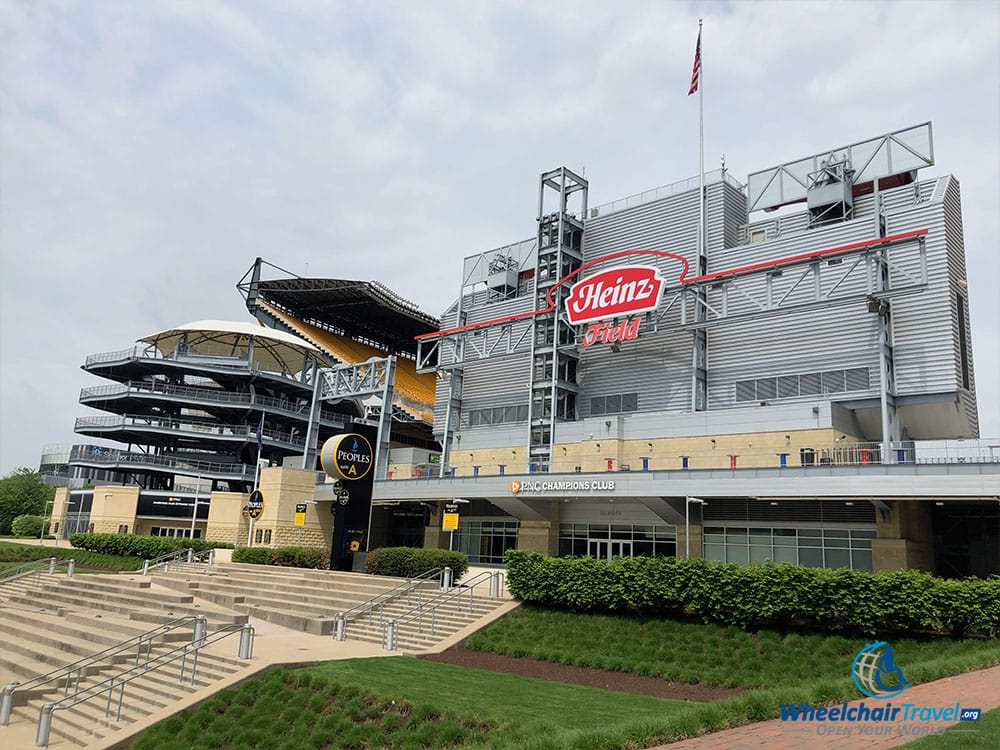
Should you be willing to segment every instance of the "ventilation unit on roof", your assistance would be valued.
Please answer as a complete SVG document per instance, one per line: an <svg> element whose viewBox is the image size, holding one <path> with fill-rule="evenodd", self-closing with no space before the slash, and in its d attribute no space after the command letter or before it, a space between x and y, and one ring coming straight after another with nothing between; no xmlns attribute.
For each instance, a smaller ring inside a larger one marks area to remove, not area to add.
<svg viewBox="0 0 1000 750"><path fill-rule="evenodd" d="M821 161L819 169L807 175L807 183L806 198L810 216L809 223L810 227L818 226L850 219L853 215L853 183L854 171L851 167L849 159L845 156L831 153L827 158Z"/></svg>

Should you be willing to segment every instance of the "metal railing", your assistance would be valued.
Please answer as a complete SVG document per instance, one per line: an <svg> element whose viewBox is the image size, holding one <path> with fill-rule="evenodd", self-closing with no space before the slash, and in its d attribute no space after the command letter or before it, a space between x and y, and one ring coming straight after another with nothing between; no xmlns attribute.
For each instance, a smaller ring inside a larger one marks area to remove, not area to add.
<svg viewBox="0 0 1000 750"><path fill-rule="evenodd" d="M156 455L105 448L82 446L75 446L69 459L71 463L106 465L126 465L138 467L162 467L191 475L196 472L205 476L218 475L228 479L235 478L250 481L255 477L255 467L234 463L226 463L172 456Z"/></svg>
<svg viewBox="0 0 1000 750"><path fill-rule="evenodd" d="M257 426L249 424L227 424L216 421L186 418L159 417L144 415L126 415L78 417L75 421L75 431L82 432L88 428L114 428L135 427L153 430L169 430L171 434L182 431L213 438L234 438L251 442L256 439ZM262 438L296 447L303 447L305 443L305 436L277 431L266 427L261 433Z"/></svg>
<svg viewBox="0 0 1000 750"><path fill-rule="evenodd" d="M68 709L106 694L105 719L111 716L115 692L118 692L114 721L120 722L126 684L150 672L180 661L179 681L182 685L186 681L187 659L191 656L190 684L194 685L197 673L198 656L202 648L216 643L237 633L241 634L237 657L244 661L252 658L254 628L249 624L226 626L207 636L204 630L190 642L169 651L149 658L105 680L80 690L57 701L47 702L40 707L36 737L36 746L48 747L54 711Z"/></svg>
<svg viewBox="0 0 1000 750"><path fill-rule="evenodd" d="M417 576L407 579L402 583L348 610L336 613L333 634L336 640L344 640L346 635L347 622L360 620L367 615L369 624L374 624L377 611L379 625L383 624L385 606L405 596L407 600L407 605L411 604L414 590L418 592L419 597L424 584L436 578L440 578L444 586L444 568L436 568Z"/></svg>
<svg viewBox="0 0 1000 750"><path fill-rule="evenodd" d="M386 622L383 627L382 646L387 650L395 650L398 642L399 628L403 625L416 622L419 635L424 635L425 622L431 636L436 635L437 616L440 609L450 603L454 602L456 612L462 610L462 599L467 595L468 599L467 612L473 612L473 596L476 588L489 582L491 598L498 598L502 587L503 574L498 571L484 571L463 584L453 587L449 585L426 601L421 600L408 611ZM445 569L450 580L450 568Z"/></svg>
<svg viewBox="0 0 1000 750"><path fill-rule="evenodd" d="M588 218L594 218L648 203L659 199L699 188L699 177L693 177L655 188L607 203L592 207L588 211ZM706 185L721 181L726 182L738 189L742 189L742 185L726 171L721 169L705 172L704 181Z"/></svg>
<svg viewBox="0 0 1000 750"><path fill-rule="evenodd" d="M169 572L171 563L182 562L186 563L203 562L209 565L214 564L215 552L214 548L203 550L196 553L193 548L186 548L162 555L158 557L144 560L142 571L143 576L148 575L151 568L157 568L159 573Z"/></svg>
<svg viewBox="0 0 1000 750"><path fill-rule="evenodd" d="M31 561L0 571L0 584L22 579L32 575L36 586L43 571L52 576L55 572L56 568L63 565L67 565L67 576L72 578L75 568L75 560L71 559L58 560L55 556L45 559Z"/></svg>
<svg viewBox="0 0 1000 750"><path fill-rule="evenodd" d="M199 640L204 636L205 626L205 615L193 615L176 619L95 653L84 657L70 664L35 677L25 682L14 682L5 686L0 697L0 725L5 726L9 725L11 710L14 704L15 693L36 689L64 680L63 689L63 698L68 696L72 684L75 693L80 691L80 681L88 669L97 665L112 666L127 651L130 659L133 649L135 653L133 666L139 664L145 650L145 659L150 660L153 641L183 627L193 627L192 642Z"/></svg>

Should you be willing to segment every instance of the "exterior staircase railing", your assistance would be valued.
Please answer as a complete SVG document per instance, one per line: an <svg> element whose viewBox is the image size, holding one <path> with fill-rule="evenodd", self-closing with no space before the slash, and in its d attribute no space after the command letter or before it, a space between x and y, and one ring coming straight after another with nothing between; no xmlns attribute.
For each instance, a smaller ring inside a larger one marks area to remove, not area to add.
<svg viewBox="0 0 1000 750"><path fill-rule="evenodd" d="M79 691L80 680L88 668L103 663L114 662L116 657L135 651L134 665L139 664L145 650L145 659L150 659L152 645L154 640L183 627L193 627L192 642L196 641L204 636L206 619L204 615L193 615L175 619L153 629L113 645L101 651L86 656L70 664L56 669L23 682L14 682L5 686L0 694L0 726L8 726L15 693L39 688L65 680L63 687L63 697L69 696L70 684L74 685L74 691Z"/></svg>
<svg viewBox="0 0 1000 750"><path fill-rule="evenodd" d="M446 588L425 601L421 600L411 609L384 623L382 645L387 650L396 650L400 625L417 622L418 633L423 635L426 623L430 636L435 635L438 612L444 605L454 602L456 611L461 611L463 596L468 598L467 612L472 612L474 592L479 587L489 584L489 597L498 598L502 589L503 573L496 571L484 571L461 585Z"/></svg>
<svg viewBox="0 0 1000 750"><path fill-rule="evenodd" d="M115 712L115 722L120 721L124 702L126 685L150 672L180 661L179 682L183 684L186 680L187 662L191 657L190 684L194 684L197 673L198 657L201 649L238 633L240 637L238 649L238 659L245 660L252 658L254 628L251 624L235 625L226 625L210 635L205 635L204 629L191 641L164 653L150 657L105 680L77 691L57 701L46 702L41 706L36 734L36 747L48 747L54 713L106 695L105 717L110 718L113 707ZM117 690L117 702L114 697Z"/></svg>
<svg viewBox="0 0 1000 750"><path fill-rule="evenodd" d="M336 640L345 640L347 624L351 621L357 621L367 616L369 624L373 624L377 615L381 625L383 619L385 606L400 599L405 596L410 604L414 590L420 591L424 588L419 585L440 577L443 587L446 568L435 568L418 576L406 578L404 582L348 610L336 613L333 634Z"/></svg>
<svg viewBox="0 0 1000 750"><path fill-rule="evenodd" d="M151 569L156 569L160 573L169 572L172 563L182 563L204 562L211 566L214 562L215 548L195 552L192 548L186 548L154 558L144 560L142 571L143 576L148 575Z"/></svg>
<svg viewBox="0 0 1000 750"><path fill-rule="evenodd" d="M47 559L31 561L0 571L0 584L18 580L28 576L34 576L34 582L37 583L42 572L44 571L51 575L55 574L56 568L63 565L67 565L67 576L72 577L75 570L75 560L71 559L60 560L53 556Z"/></svg>

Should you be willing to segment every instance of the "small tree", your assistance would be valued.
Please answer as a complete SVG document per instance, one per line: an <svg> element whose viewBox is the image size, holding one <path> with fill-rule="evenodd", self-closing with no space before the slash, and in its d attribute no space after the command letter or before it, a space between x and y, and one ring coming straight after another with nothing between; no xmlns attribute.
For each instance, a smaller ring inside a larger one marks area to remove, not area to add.
<svg viewBox="0 0 1000 750"><path fill-rule="evenodd" d="M45 515L46 503L54 498L55 490L44 482L39 474L26 467L21 467L0 479L0 535L10 534L13 520L20 515Z"/></svg>
<svg viewBox="0 0 1000 750"><path fill-rule="evenodd" d="M39 515L20 515L14 519L11 525L12 534L17 537L29 537L38 538L42 536L43 525L48 526L46 519Z"/></svg>

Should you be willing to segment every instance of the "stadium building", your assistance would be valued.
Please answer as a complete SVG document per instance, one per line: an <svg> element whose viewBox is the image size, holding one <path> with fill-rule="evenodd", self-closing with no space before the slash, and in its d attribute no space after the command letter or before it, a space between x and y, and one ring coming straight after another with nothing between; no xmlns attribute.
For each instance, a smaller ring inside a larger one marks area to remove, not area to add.
<svg viewBox="0 0 1000 750"><path fill-rule="evenodd" d="M926 176L934 161L931 125L925 123L750 173L745 186L724 169L603 205L590 205L588 181L564 167L540 175L534 235L463 259L454 302L437 321L377 283L337 279L303 279L258 260L238 284L253 317L330 365L298 378L300 405L313 387L313 406L379 424L374 506L365 545L418 544L462 548L477 564L498 564L509 547L592 557L682 554L743 563L766 560L865 570L920 568L951 576L1000 574L1000 446L979 440L959 185L953 176ZM292 500L332 501L330 490L314 480L321 434L302 421L299 442L276 442L260 480L283 498L271 519L275 542L289 538ZM234 462L253 440L254 422L242 419L242 443L227 454ZM213 488L245 499L246 474ZM333 547L324 513L306 521ZM149 486L169 489L171 467ZM123 424L118 440L134 439Z"/></svg>

